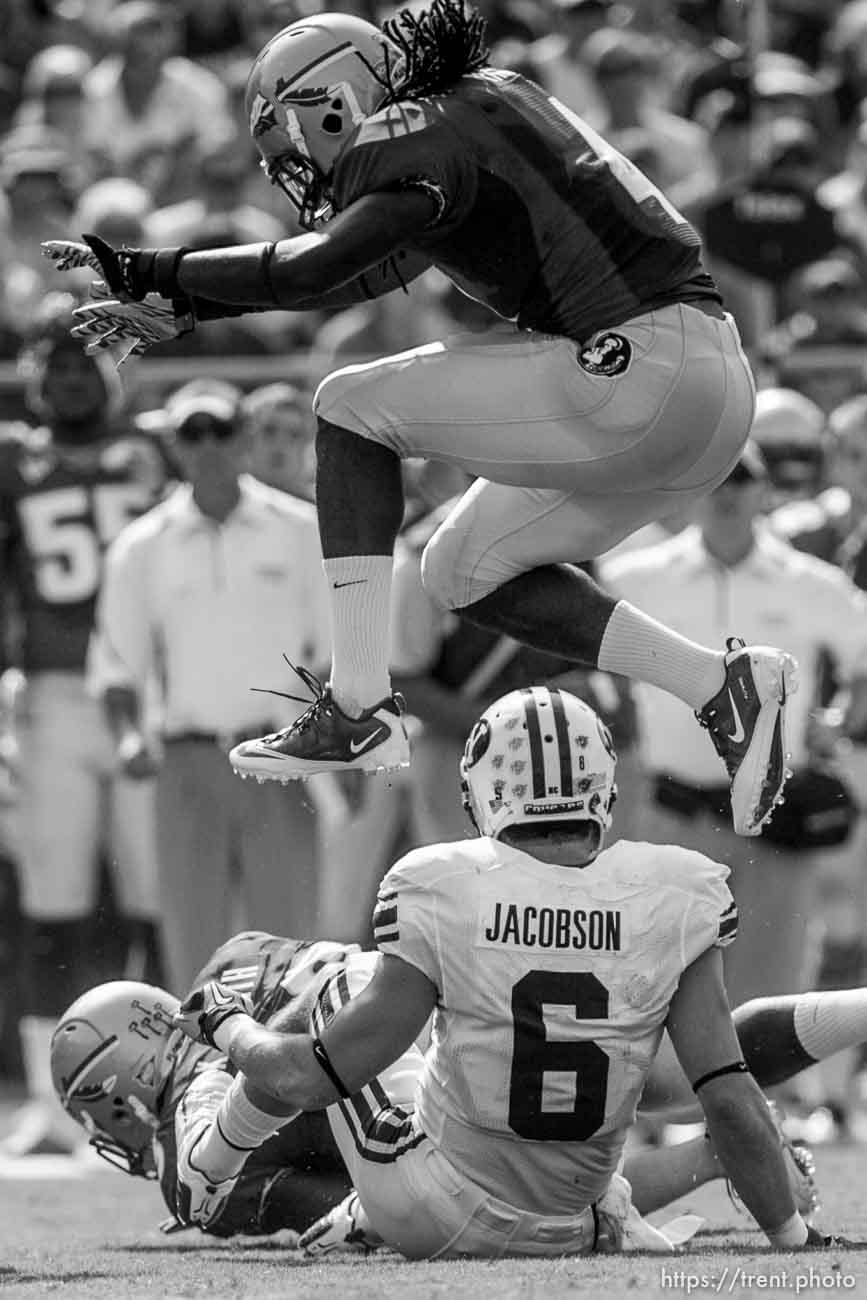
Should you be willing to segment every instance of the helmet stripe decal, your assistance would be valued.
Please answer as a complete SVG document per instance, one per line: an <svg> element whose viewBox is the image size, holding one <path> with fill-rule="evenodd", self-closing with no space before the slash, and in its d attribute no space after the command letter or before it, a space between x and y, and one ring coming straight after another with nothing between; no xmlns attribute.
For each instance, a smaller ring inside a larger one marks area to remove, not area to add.
<svg viewBox="0 0 867 1300"><path fill-rule="evenodd" d="M278 89L276 97L282 101L283 97L310 73L317 68L323 68L342 57L349 50L353 50L352 41L345 41L327 53L318 57L297 72L291 81L286 82Z"/></svg>
<svg viewBox="0 0 867 1300"><path fill-rule="evenodd" d="M66 1083L64 1094L61 1100L64 1105L73 1098L77 1090L90 1072L105 1056L109 1054L118 1043L117 1035L111 1035L102 1042L89 1054L82 1061L77 1071Z"/></svg>
<svg viewBox="0 0 867 1300"><path fill-rule="evenodd" d="M559 689L555 688L550 690L559 755L560 769L560 795L569 798L573 795L573 773L567 722L564 704Z"/></svg>
<svg viewBox="0 0 867 1300"><path fill-rule="evenodd" d="M545 767L543 745L535 696L532 688L524 688L523 693L526 699L525 708L532 773L534 799L544 798L546 794Z"/></svg>

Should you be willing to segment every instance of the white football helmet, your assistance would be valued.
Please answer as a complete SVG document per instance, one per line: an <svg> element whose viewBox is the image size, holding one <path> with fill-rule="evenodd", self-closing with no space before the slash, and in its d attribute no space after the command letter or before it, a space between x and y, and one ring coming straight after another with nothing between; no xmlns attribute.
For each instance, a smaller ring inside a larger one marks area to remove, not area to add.
<svg viewBox="0 0 867 1300"><path fill-rule="evenodd" d="M50 1056L53 1084L64 1109L88 1132L91 1143L102 1157L133 1175L155 1177L151 1142L157 1125L156 1102L164 1077L164 1051L179 1000L161 988L133 981L112 981L93 988L76 1000L61 1017L52 1037Z"/></svg>
<svg viewBox="0 0 867 1300"><path fill-rule="evenodd" d="M536 824L548 827L590 821L598 827L598 839L594 852L598 852L611 822L611 812L616 796L615 774L616 758L610 730L587 704L570 693L554 688L535 686L510 692L491 705L475 724L467 740L460 767L464 807L480 835L498 838L508 827Z"/></svg>
<svg viewBox="0 0 867 1300"><path fill-rule="evenodd" d="M335 159L357 124L374 113L403 74L405 59L399 47L374 25L350 14L323 13L295 22L275 35L258 55L248 78L245 105L251 135L262 157L261 165L272 182L279 185L298 209L301 225L309 229L333 216L330 183Z"/></svg>

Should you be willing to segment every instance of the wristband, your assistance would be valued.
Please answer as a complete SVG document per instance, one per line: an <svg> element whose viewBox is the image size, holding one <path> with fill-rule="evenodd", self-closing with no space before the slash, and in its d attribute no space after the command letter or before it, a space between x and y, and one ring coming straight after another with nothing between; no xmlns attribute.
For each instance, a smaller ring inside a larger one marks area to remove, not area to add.
<svg viewBox="0 0 867 1300"><path fill-rule="evenodd" d="M186 296L178 285L177 278L182 260L185 254L191 251L188 247L176 247L155 250L151 264L148 270L156 293L165 299L185 298Z"/></svg>
<svg viewBox="0 0 867 1300"><path fill-rule="evenodd" d="M229 1055L230 1045L235 1023L238 1015L243 1013L239 1012L228 1016L214 1029L210 1036L215 1047L225 1055Z"/></svg>
<svg viewBox="0 0 867 1300"><path fill-rule="evenodd" d="M316 1037L312 1043L313 1054L317 1062L337 1090L341 1098L348 1098L350 1094L331 1062L326 1049L320 1038Z"/></svg>
<svg viewBox="0 0 867 1300"><path fill-rule="evenodd" d="M807 1225L799 1212L795 1210L795 1213L781 1225L773 1231L766 1231L767 1236L772 1245L779 1249L794 1249L804 1246L808 1239L809 1233Z"/></svg>
<svg viewBox="0 0 867 1300"><path fill-rule="evenodd" d="M691 1085L693 1091L697 1093L700 1088L713 1079L734 1073L745 1073L749 1072L749 1066L742 1060L719 1068L702 1075L696 1082Z"/></svg>

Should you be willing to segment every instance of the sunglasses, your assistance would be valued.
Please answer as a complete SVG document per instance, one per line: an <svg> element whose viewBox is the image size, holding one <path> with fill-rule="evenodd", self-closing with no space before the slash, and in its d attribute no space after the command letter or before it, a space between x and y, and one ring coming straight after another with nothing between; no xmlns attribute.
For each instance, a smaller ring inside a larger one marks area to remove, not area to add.
<svg viewBox="0 0 867 1300"><path fill-rule="evenodd" d="M192 444L200 442L209 436L218 441L227 441L236 436L238 431L234 423L219 419L209 414L203 413L190 416L177 428L176 435L178 440L184 442Z"/></svg>
<svg viewBox="0 0 867 1300"><path fill-rule="evenodd" d="M756 475L748 468L742 464L737 464L724 483L738 486L760 481Z"/></svg>

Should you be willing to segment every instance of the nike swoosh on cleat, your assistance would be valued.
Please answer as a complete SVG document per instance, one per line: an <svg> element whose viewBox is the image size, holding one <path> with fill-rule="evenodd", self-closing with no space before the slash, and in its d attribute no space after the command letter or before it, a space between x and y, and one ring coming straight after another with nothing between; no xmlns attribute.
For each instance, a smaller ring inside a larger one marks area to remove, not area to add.
<svg viewBox="0 0 867 1300"><path fill-rule="evenodd" d="M358 580L352 580L341 582L334 582L332 585L333 589L337 589L349 586L350 585L359 585L367 582L367 579L362 579Z"/></svg>
<svg viewBox="0 0 867 1300"><path fill-rule="evenodd" d="M389 733L387 728L381 728L359 742L351 740L349 746L351 753L357 756L369 748L378 740L386 737Z"/></svg>
<svg viewBox="0 0 867 1300"><path fill-rule="evenodd" d="M729 689L728 693L736 724L735 728L729 735L728 739L734 743L739 743L745 738L745 732L742 721L733 697L731 689Z"/></svg>

